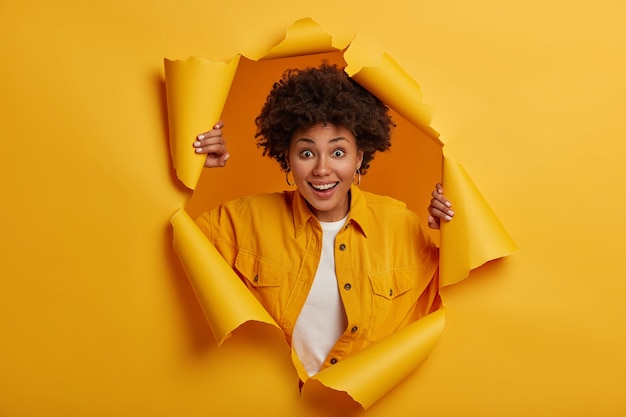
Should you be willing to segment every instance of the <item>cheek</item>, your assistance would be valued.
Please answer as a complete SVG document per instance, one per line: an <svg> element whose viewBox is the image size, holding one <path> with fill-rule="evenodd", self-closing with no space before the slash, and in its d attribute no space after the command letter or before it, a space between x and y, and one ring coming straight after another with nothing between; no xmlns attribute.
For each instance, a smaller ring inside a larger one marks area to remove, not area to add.
<svg viewBox="0 0 626 417"><path fill-rule="evenodd" d="M351 166L350 167L346 167L342 172L342 177L344 177L346 179L350 179L354 176L356 168Z"/></svg>
<svg viewBox="0 0 626 417"><path fill-rule="evenodd" d="M342 167L342 172L344 175L348 175L352 176L360 165L361 164L359 160L352 160L352 161L345 163Z"/></svg>
<svg viewBox="0 0 626 417"><path fill-rule="evenodd" d="M304 164L298 163L296 164L291 166L292 172L296 180L305 178L307 174L308 170L305 168L307 167L302 165Z"/></svg>

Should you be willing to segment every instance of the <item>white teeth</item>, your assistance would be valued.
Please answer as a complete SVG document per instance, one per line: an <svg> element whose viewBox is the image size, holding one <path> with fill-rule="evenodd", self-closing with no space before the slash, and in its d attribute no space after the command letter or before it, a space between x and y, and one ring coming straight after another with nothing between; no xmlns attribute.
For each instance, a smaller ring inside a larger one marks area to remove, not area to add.
<svg viewBox="0 0 626 417"><path fill-rule="evenodd" d="M321 191L330 189L336 186L336 183L331 183L333 184L325 184L321 185L311 184L311 186L317 190L319 190Z"/></svg>

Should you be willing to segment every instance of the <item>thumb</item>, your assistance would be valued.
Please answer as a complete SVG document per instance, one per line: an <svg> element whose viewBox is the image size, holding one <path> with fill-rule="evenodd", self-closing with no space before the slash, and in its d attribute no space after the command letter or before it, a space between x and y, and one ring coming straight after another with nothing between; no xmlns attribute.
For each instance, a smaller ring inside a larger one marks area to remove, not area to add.
<svg viewBox="0 0 626 417"><path fill-rule="evenodd" d="M221 167L225 166L228 159L229 159L230 155L229 153L226 153L221 156L220 155L219 162Z"/></svg>
<svg viewBox="0 0 626 417"><path fill-rule="evenodd" d="M440 225L434 217L429 215L428 218L428 226L432 229L439 229L440 227Z"/></svg>

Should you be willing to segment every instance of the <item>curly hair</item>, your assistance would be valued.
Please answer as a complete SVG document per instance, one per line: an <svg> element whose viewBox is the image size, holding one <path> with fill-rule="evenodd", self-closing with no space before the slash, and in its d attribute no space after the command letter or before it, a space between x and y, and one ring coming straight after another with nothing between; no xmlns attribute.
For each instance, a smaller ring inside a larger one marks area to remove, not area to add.
<svg viewBox="0 0 626 417"><path fill-rule="evenodd" d="M376 151L385 151L391 147L391 130L394 126L387 106L352 79L341 69L334 65L323 63L319 68L292 69L285 71L281 79L274 84L259 115L255 118L257 146L263 148L263 154L277 160L284 171L288 169L285 155L288 151L293 134L299 129L305 129L319 123L328 123L343 127L351 131L357 139L357 148L364 153L360 171L365 174Z"/></svg>

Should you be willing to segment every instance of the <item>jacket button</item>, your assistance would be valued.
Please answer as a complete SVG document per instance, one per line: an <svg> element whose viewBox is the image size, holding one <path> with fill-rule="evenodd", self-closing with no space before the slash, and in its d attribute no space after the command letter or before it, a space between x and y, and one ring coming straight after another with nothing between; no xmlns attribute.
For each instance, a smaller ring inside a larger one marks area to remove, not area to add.
<svg viewBox="0 0 626 417"><path fill-rule="evenodd" d="M351 285L350 283L346 283L344 286L345 291L346 290L350 290L351 289Z"/></svg>
<svg viewBox="0 0 626 417"><path fill-rule="evenodd" d="M258 275L255 275L255 277L253 279L254 282L258 282L259 278L258 279Z"/></svg>
<svg viewBox="0 0 626 417"><path fill-rule="evenodd" d="M389 291L389 296L391 297L393 295L393 291L391 288Z"/></svg>
<svg viewBox="0 0 626 417"><path fill-rule="evenodd" d="M346 247L346 245L344 244L340 244L339 248L341 251L345 251Z"/></svg>
<svg viewBox="0 0 626 417"><path fill-rule="evenodd" d="M357 328L359 327L355 326L351 328L351 332L354 333L359 329Z"/></svg>
<svg viewBox="0 0 626 417"><path fill-rule="evenodd" d="M330 364L334 364L333 365L337 363L337 359L336 358L332 358L331 360L330 358Z"/></svg>

